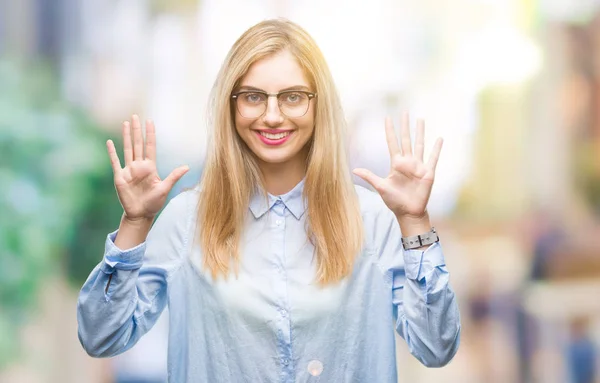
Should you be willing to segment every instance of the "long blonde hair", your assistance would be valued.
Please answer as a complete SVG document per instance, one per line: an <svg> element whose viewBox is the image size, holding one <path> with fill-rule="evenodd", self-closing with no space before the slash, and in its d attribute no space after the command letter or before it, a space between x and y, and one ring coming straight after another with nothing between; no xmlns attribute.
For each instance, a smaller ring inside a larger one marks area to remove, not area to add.
<svg viewBox="0 0 600 383"><path fill-rule="evenodd" d="M239 263L239 243L251 197L258 190L264 190L261 172L253 155L236 132L231 98L231 94L253 63L263 58L286 49L294 55L305 72L318 96L315 113L315 127L309 151L303 196L307 202L307 236L315 248L318 266L316 279L321 286L341 280L351 273L355 257L361 249L363 240L363 227L358 200L350 175L345 152L345 119L333 80L323 55L310 35L298 25L287 20L277 19L264 21L250 28L234 43L221 68L212 91L210 125L212 129L207 160L201 183L201 198L198 212L199 236L203 254L203 266L215 278L229 275L231 265L237 270Z"/></svg>

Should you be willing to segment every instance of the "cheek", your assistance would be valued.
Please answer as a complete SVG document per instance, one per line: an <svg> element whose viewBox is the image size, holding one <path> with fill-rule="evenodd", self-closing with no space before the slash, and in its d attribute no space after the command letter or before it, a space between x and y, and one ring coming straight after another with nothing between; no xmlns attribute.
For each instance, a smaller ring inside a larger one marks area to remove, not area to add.
<svg viewBox="0 0 600 383"><path fill-rule="evenodd" d="M250 123L246 120L242 118L241 118L236 114L234 119L235 129L239 136L243 138L244 137L249 133L249 127Z"/></svg>
<svg viewBox="0 0 600 383"><path fill-rule="evenodd" d="M309 131L311 136L314 134L315 126L315 112L313 108L309 111L305 117L305 121L304 125L307 131Z"/></svg>
<svg viewBox="0 0 600 383"><path fill-rule="evenodd" d="M309 118L307 118L302 122L301 127L303 131L307 134L311 136L314 134L314 127L315 123L313 118L311 117Z"/></svg>

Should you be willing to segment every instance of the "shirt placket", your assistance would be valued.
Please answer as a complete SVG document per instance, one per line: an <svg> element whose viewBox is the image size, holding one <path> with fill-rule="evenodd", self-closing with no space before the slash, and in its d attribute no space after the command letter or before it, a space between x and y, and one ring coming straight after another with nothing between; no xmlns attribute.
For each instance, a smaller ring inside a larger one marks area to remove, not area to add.
<svg viewBox="0 0 600 383"><path fill-rule="evenodd" d="M273 245L275 272L275 289L277 316L276 320L277 326L278 351L281 368L281 383L294 382L291 346L291 326L287 290L287 277L285 257L285 243L286 213L285 205L281 199L278 199L272 209L273 213L271 220L271 228L273 232Z"/></svg>

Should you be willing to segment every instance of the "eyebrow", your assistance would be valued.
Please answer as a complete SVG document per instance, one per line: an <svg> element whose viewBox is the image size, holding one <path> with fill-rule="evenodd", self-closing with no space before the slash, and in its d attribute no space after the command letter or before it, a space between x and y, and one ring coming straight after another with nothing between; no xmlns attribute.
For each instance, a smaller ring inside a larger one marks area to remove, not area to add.
<svg viewBox="0 0 600 383"><path fill-rule="evenodd" d="M302 85L295 85L287 88L281 89L280 88L279 92L298 90L310 91L311 90L307 87ZM248 90L264 92L267 93L265 90L255 87L251 86L242 86L238 88L238 91L244 91Z"/></svg>

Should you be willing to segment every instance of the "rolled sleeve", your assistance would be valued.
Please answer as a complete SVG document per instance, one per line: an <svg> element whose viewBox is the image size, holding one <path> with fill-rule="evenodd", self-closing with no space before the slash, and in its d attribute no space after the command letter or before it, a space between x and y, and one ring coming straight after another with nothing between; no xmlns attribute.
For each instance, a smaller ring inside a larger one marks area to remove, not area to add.
<svg viewBox="0 0 600 383"><path fill-rule="evenodd" d="M146 248L146 241L132 248L126 250L122 250L116 246L114 242L119 230L115 230L114 232L108 234L105 243L105 253L101 269L104 273L111 274L116 270L136 270L142 268L144 255Z"/></svg>
<svg viewBox="0 0 600 383"><path fill-rule="evenodd" d="M445 259L441 247L438 242L436 242L424 250L404 250L404 262L406 278L418 281L422 281L424 277L432 272L436 267L445 266Z"/></svg>

